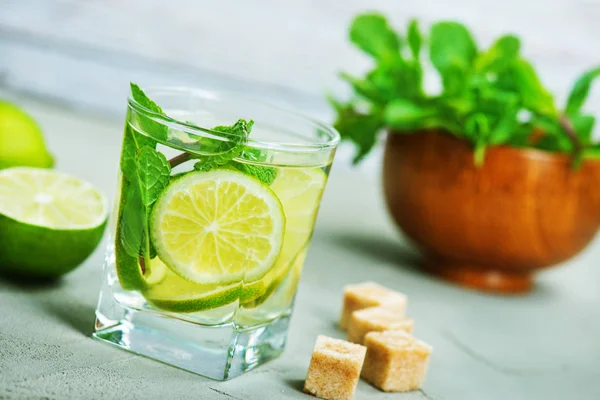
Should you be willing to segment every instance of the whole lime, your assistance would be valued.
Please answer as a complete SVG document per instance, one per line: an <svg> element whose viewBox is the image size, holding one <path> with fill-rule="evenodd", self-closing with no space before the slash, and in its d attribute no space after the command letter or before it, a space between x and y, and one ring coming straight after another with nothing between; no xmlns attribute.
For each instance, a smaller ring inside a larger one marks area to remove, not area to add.
<svg viewBox="0 0 600 400"><path fill-rule="evenodd" d="M48 168L52 167L54 163L54 159L47 149L41 129L37 124L30 116L17 106L6 101L0 100L0 169L16 166L28 166L44 168Z"/></svg>
<svg viewBox="0 0 600 400"><path fill-rule="evenodd" d="M105 197L90 184L71 176L54 170L25 167L17 167L0 170L0 272L31 278L56 278L74 269L92 253L102 238L107 218L107 207Z"/></svg>

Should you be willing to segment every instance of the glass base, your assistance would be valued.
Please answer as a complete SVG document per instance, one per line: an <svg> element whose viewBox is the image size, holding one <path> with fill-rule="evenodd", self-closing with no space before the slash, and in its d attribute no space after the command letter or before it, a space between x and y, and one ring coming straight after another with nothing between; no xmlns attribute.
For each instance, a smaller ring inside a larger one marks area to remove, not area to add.
<svg viewBox="0 0 600 400"><path fill-rule="evenodd" d="M218 326L204 326L145 311L138 311L122 306L112 299L102 299L102 294L96 314L95 338L134 353L141 355L217 380L227 380L237 376L279 356L285 347L290 316L283 316L259 327L241 330L230 323Z"/></svg>

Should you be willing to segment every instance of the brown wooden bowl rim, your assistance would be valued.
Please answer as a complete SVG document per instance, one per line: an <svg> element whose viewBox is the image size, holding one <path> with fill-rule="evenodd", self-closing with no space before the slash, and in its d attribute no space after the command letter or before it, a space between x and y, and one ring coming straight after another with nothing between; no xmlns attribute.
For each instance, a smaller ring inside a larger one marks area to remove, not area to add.
<svg viewBox="0 0 600 400"><path fill-rule="evenodd" d="M495 153L499 156L510 157L519 157L539 162L559 164L571 164L573 161L573 156L565 153L555 153L533 148L523 148L513 147L505 145L487 147L486 156L490 156L490 153ZM472 144L466 140L452 134L446 134L434 131L428 132L413 132L388 130L388 134L400 135L432 134L456 140L456 141L469 147L469 149L472 153ZM588 159L583 159L583 164L591 164L600 167L600 159Z"/></svg>

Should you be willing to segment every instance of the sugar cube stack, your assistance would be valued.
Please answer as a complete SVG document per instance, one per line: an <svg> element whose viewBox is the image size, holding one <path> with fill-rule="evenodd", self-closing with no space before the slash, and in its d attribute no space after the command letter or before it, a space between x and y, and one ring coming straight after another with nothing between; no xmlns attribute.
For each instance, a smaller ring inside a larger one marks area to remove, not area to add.
<svg viewBox="0 0 600 400"><path fill-rule="evenodd" d="M364 337L368 332L375 331L400 330L410 333L413 329L414 325L414 320L405 317L397 312L388 309L384 307L372 307L353 312L348 323L348 341L355 343L362 344Z"/></svg>
<svg viewBox="0 0 600 400"><path fill-rule="evenodd" d="M374 282L364 282L359 284L349 285L344 288L344 301L342 314L340 322L340 326L343 330L347 329L351 316L353 312L361 309L379 306L387 308L402 316L406 313L407 298L404 294L394 291Z"/></svg>
<svg viewBox="0 0 600 400"><path fill-rule="evenodd" d="M366 351L364 346L320 335L316 340L305 384L304 391L317 397L328 400L352 400L360 376Z"/></svg>
<svg viewBox="0 0 600 400"><path fill-rule="evenodd" d="M361 375L363 379L380 389L387 392L403 392L420 389L427 371L428 361L432 348L404 331L385 331L383 332L371 332L366 335L364 342L367 348L367 353Z"/></svg>
<svg viewBox="0 0 600 400"><path fill-rule="evenodd" d="M347 331L348 341L322 336L318 336L313 352L304 388L305 392L326 400L352 400L360 377L382 391L391 392L405 392L419 389L424 381L432 348L411 335L414 325L414 320L405 317L407 299L405 295L373 282L358 283L344 287L344 301L340 327Z"/></svg>

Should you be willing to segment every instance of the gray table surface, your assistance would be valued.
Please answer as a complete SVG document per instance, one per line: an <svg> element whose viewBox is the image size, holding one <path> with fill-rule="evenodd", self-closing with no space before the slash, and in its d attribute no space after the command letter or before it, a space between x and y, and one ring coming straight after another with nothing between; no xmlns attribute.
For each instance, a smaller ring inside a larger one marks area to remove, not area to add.
<svg viewBox="0 0 600 400"><path fill-rule="evenodd" d="M385 394L360 381L356 399L430 399L434 400L503 399L600 399L600 241L596 242L568 264L541 274L535 290L529 296L509 298L490 296L463 290L427 277L414 268L414 255L404 243L388 219L382 201L379 184L337 165L332 172L298 294L287 349L281 357L243 376L224 383L214 381L114 348L91 339L104 250L103 245L78 269L54 285L25 285L0 280L0 399L268 399L311 398L300 391L317 334L344 337L335 325L340 312L342 287L349 283L373 279L409 295L409 315L416 320L415 335L434 346L428 378L422 391L405 394ZM87 179L113 198L122 121L99 119L20 97L20 102L37 118L45 129L49 144L58 159L58 168ZM17 97L0 91L0 97Z"/></svg>

